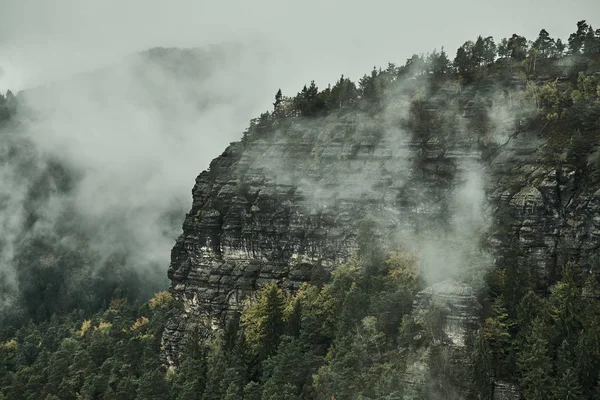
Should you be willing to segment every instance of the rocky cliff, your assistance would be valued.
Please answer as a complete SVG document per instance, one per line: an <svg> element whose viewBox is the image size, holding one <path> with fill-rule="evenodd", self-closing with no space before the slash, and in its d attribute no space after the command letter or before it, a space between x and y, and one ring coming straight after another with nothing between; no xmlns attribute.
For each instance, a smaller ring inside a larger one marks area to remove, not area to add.
<svg viewBox="0 0 600 400"><path fill-rule="evenodd" d="M519 257L539 274L546 277L557 276L560 263L568 260L577 261L587 265L592 259L600 244L600 205L599 201L600 187L586 160L565 160L565 155L550 147L546 141L530 136L523 135L510 142L490 164L491 185L488 189L488 196L495 206L495 212L497 223L494 233L493 246L495 250L507 250L511 246L519 250ZM547 152L557 151L550 159Z"/></svg>
<svg viewBox="0 0 600 400"><path fill-rule="evenodd" d="M450 345L458 347L464 347L469 338L469 335L477 329L479 325L479 318L481 306L477 300L474 289L465 284L462 284L451 279L446 279L427 288L417 294L414 303L414 309L413 313L426 312L432 309L437 309L442 311L443 315L442 330Z"/></svg>
<svg viewBox="0 0 600 400"><path fill-rule="evenodd" d="M169 272L173 294L183 301L185 312L165 338L167 349L176 349L181 330L190 322L206 315L217 324L227 310L236 309L244 298L264 282L279 281L287 288L293 288L306 281L324 279L333 265L345 261L358 250L360 237L390 245L403 239L420 237L431 243L439 227L444 226L440 240L448 240L446 233L455 230L453 216L466 205L457 202L457 190L470 180L469 172L478 165L481 153L467 135L456 137L451 146L434 139L424 144L394 126L389 115L379 121L359 113L349 113L306 124L297 124L268 136L233 144L198 177L193 192L193 206L184 223L184 231L174 247ZM461 242L449 244L460 247Z"/></svg>
<svg viewBox="0 0 600 400"><path fill-rule="evenodd" d="M416 343L422 340L424 336L431 335L433 339L433 346L411 346L408 355L408 366L405 373L404 379L407 385L404 395L404 399L420 399L426 395L421 389L427 386L429 380L435 380L435 375L431 371L431 364L440 364L440 360L433 361L436 355L435 350L436 346L445 347L447 351L448 358L444 360L449 365L452 372L455 390L462 392L468 392L469 377L472 366L466 344L471 339L473 334L479 327L479 318L481 307L475 295L475 291L469 286L451 279L447 279L428 287L414 297L412 314L414 319L427 327L433 332L421 331L411 339ZM434 324L425 321L437 320Z"/></svg>
<svg viewBox="0 0 600 400"><path fill-rule="evenodd" d="M221 327L230 310L237 310L244 299L265 282L275 281L291 291L304 282L323 282L333 267L355 255L366 241L390 249L400 247L419 253L425 277L432 284L451 277L477 288L489 268L505 268L512 260L528 266L541 280L551 282L560 262L573 259L587 265L598 247L600 231L600 188L588 163L564 155L555 157L549 140L542 137L543 123L523 124L522 116L529 105L523 96L524 82L515 77L501 92L493 88L479 89L495 100L485 107L486 135L477 127L476 91L463 91L458 87L447 87L416 101L414 86L395 94L381 113L370 113L353 110L310 120L277 121L267 133L248 135L240 142L233 143L198 176L193 191L193 203L173 251L169 272L172 293L182 302L184 311L170 322L163 339L166 361L175 365L187 330L198 323ZM447 298L451 312L445 327L454 347L462 347L470 330L478 328L480 307L470 287L456 282ZM439 283L417 297L418 304L440 297L432 292L449 285ZM505 398L516 395L516 389L507 386Z"/></svg>

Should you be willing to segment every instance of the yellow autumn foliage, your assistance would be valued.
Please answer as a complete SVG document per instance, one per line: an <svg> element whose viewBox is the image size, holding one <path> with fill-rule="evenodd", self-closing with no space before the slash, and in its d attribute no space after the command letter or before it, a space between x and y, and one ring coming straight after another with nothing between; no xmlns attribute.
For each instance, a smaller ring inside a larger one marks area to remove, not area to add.
<svg viewBox="0 0 600 400"><path fill-rule="evenodd" d="M76 332L78 336L79 336L83 337L87 331L91 328L92 324L91 320L85 320L82 324L81 329Z"/></svg>
<svg viewBox="0 0 600 400"><path fill-rule="evenodd" d="M420 270L417 258L413 255L405 252L396 251L391 253L389 258L385 261L389 269L389 276L399 283L402 286L411 290L416 288L420 275Z"/></svg>
<svg viewBox="0 0 600 400"><path fill-rule="evenodd" d="M145 325L149 322L149 319L147 317L143 316L139 318L135 321L135 323L130 327L131 331L132 331L136 330Z"/></svg>
<svg viewBox="0 0 600 400"><path fill-rule="evenodd" d="M127 300L123 298L112 298L110 302L109 309L109 310L114 311L120 310L122 308L127 304Z"/></svg>
<svg viewBox="0 0 600 400"><path fill-rule="evenodd" d="M149 340L153 339L153 335L149 333L145 333L147 334L139 335L137 338L143 341L145 340Z"/></svg>
<svg viewBox="0 0 600 400"><path fill-rule="evenodd" d="M112 324L113 323L101 321L98 326L94 328L94 332L97 333L104 335L108 333L112 327Z"/></svg>
<svg viewBox="0 0 600 400"><path fill-rule="evenodd" d="M149 300L149 304L152 309L155 309L160 308L169 304L173 299L173 297L171 293L167 291L160 291L155 294L153 298Z"/></svg>
<svg viewBox="0 0 600 400"><path fill-rule="evenodd" d="M0 350L16 351L18 347L18 344L16 340L14 339L12 339L8 341L3 343L0 343Z"/></svg>

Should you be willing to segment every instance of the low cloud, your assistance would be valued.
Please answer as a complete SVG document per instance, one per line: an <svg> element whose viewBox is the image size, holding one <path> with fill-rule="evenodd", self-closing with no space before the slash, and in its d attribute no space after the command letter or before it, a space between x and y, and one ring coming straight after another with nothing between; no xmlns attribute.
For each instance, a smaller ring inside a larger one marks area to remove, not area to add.
<svg viewBox="0 0 600 400"><path fill-rule="evenodd" d="M19 249L35 240L53 244L53 250L43 251L33 262L59 268L60 264L47 258L53 252L80 251L83 243L90 249L81 269L93 274L116 257L124 269L129 269L166 284L166 271L172 246L191 203L191 189L198 172L207 168L210 160L232 141L239 139L249 120L265 107L255 97L273 91L265 84L267 59L256 49L228 43L219 47L188 50L156 49L130 57L110 67L79 75L71 79L24 91L19 96L19 109L13 123L3 129L0 201L0 224L3 229L0 257L0 269L6 282L18 282L18 267L14 258ZM87 279L84 274L73 279Z"/></svg>

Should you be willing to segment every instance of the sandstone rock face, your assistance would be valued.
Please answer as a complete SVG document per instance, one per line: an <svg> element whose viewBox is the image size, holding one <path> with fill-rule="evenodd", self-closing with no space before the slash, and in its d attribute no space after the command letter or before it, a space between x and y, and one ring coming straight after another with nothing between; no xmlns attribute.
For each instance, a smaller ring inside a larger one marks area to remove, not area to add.
<svg viewBox="0 0 600 400"><path fill-rule="evenodd" d="M578 261L583 267L587 266L600 246L600 186L587 176L585 169L576 167L561 160L549 162L542 142L526 135L522 135L503 149L488 169L490 177L488 190L488 197L493 205L497 224L492 232L492 243L497 255L501 256L511 245L519 249L522 260L542 277L556 275L561 263L569 260Z"/></svg>
<svg viewBox="0 0 600 400"><path fill-rule="evenodd" d="M453 388L453 392L460 393L467 393L469 389L468 385L472 370L472 365L470 361L470 349L467 345L467 341L473 337L480 324L480 316L481 307L475 296L475 291L468 285L449 278L426 288L415 296L412 315L415 321L423 326L423 332L413 338L414 345L409 346L409 351L407 355L407 368L403 377L406 384L404 398L413 400L438 396L428 391L428 384L435 374L431 372L436 367L439 371L440 359L436 354L442 347L445 356L441 358L451 372L452 378L447 377L446 386ZM425 345L419 344L422 340L424 335L432 335L432 343ZM442 329L432 327L432 316L435 324ZM431 329L436 332L425 332Z"/></svg>
<svg viewBox="0 0 600 400"><path fill-rule="evenodd" d="M228 312L239 309L241 301L265 282L276 281L292 291L303 282L323 280L334 265L344 262L356 252L361 242L372 240L384 246L398 246L419 251L427 280L433 283L452 276L475 287L484 270L516 248L521 260L542 276L555 275L561 256L586 264L600 246L600 188L591 184L581 169L562 161L550 162L543 144L536 133L509 134L510 138L500 145L483 145L472 135L460 129L423 138L400 129L395 118L406 111L407 106L400 101L385 116L375 118L353 112L313 122L295 123L279 131L232 144L199 175L193 190L193 203L172 253L168 275L172 282L171 291L183 303L185 312L170 322L163 339L166 361L175 364L187 329L200 322L220 326ZM439 292L456 301L446 328L457 348L464 344L464 327L475 322L472 294L460 284L431 286L431 293L422 293L418 301L439 297ZM480 235L487 232L489 253L479 251Z"/></svg>
<svg viewBox="0 0 600 400"><path fill-rule="evenodd" d="M446 279L427 288L416 295L413 305L413 313L417 313L421 311L427 311L431 309L436 308L443 312L443 331L445 335L450 341L449 345L460 347L464 347L468 338L468 335L473 333L479 328L479 318L481 307L476 298L474 290L468 285L456 281L452 279Z"/></svg>
<svg viewBox="0 0 600 400"><path fill-rule="evenodd" d="M493 400L518 400L521 398L519 389L514 385L508 383L502 382L495 382L494 389Z"/></svg>
<svg viewBox="0 0 600 400"><path fill-rule="evenodd" d="M464 251L465 235L472 237L480 224L480 213L469 194L473 170L482 171L477 143L465 135L458 135L451 141L420 141L395 127L389 120L375 121L363 115L352 113L311 124L293 125L284 133L232 144L197 179L194 187L192 208L183 225L183 232L173 249L169 272L174 296L183 301L185 312L169 326L163 338L168 361L174 362L183 333L194 321L209 320L217 327L229 311L239 308L240 302L265 282L275 281L292 290L304 282L325 279L332 266L345 261L357 251L360 241L373 240L384 246L429 244L429 250L423 255L429 264L437 266L444 249L451 247ZM438 268L431 268L432 277L450 275L455 267L464 261L459 257ZM474 191L478 200L483 200L483 190L478 182Z"/></svg>

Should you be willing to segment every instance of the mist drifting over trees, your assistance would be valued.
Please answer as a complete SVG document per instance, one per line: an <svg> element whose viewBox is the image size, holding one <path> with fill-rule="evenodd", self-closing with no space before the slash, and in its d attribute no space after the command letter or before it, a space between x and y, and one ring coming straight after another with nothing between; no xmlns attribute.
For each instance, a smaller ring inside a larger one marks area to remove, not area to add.
<svg viewBox="0 0 600 400"><path fill-rule="evenodd" d="M574 32L562 40L542 29L536 38L476 36L453 51L443 48L413 55L400 65L376 67L355 82L344 76L322 89L312 80L294 94L274 90L273 107L253 119L234 148L260 168L269 183L294 186L302 212L335 208L358 199L368 205L352 218L361 224L352 256L292 291L273 281L260 286L214 331L206 320L188 332L182 350L173 357L166 355L164 334L189 305L165 279L169 252L183 224L201 223L205 216L188 203L193 179L215 153L211 138L198 130L230 132L238 117L256 111L249 79L232 82L232 76L245 76L244 64L261 65L257 55L237 46L187 50L158 48L138 54L118 66L0 98L2 178L0 222L5 232L0 243L0 399L145 399L456 398L491 399L500 383L514 388L526 399L596 398L600 368L597 291L599 283L597 260L559 250L552 269L542 271L533 267L506 230L513 216L488 200L487 166L512 153L511 146L523 136L535 144L538 163L568 166L584 188L598 183L600 124L600 31L580 20ZM423 305L418 294L438 282L468 282L440 286L477 302L477 328L457 347L444 324L450 309ZM389 151L391 161L370 169L361 168L359 146L372 143L375 150ZM382 179L381 187L406 188L400 210L389 208L374 184ZM287 154L288 149L310 140L311 149L326 149L343 134L345 147L331 153ZM464 142L481 155L480 159L447 164L448 153L459 152ZM252 184L240 177L235 196L252 197ZM317 180L308 171L320 163L326 166ZM500 256L490 250L497 241L507 244ZM205 246L218 253L220 242ZM196 155L203 160L188 170ZM452 363L463 359L462 369Z"/></svg>

